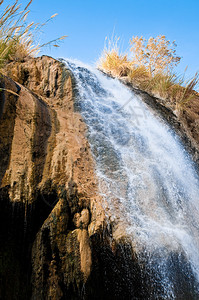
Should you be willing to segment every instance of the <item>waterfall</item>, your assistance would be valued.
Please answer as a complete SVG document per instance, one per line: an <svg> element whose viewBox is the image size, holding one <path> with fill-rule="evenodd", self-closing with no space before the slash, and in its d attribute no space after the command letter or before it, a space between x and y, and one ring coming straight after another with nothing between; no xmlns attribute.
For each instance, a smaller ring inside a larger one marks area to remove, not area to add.
<svg viewBox="0 0 199 300"><path fill-rule="evenodd" d="M139 97L117 80L109 78L97 70L76 61L69 60L65 62L68 68L73 72L76 82L77 95L75 107L82 115L88 128L87 136L96 164L96 173L98 177L100 192L105 200L107 215L115 226L115 233L119 225L123 227L138 257L138 261L145 266L145 272L153 278L153 285L151 289L149 299L199 299L199 180L190 157L183 147L178 137L166 123L146 106Z"/></svg>

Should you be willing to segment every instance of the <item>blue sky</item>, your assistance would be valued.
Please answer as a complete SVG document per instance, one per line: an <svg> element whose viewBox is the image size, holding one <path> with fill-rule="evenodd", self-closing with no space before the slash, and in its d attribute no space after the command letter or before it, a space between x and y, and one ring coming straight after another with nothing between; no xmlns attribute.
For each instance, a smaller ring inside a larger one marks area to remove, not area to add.
<svg viewBox="0 0 199 300"><path fill-rule="evenodd" d="M116 35L121 37L122 44L124 51L128 46L128 41L134 35L143 36L147 38L151 36L155 37L160 34L164 34L171 41L175 40L177 44L177 54L182 57L181 62L176 70L182 74L186 66L188 66L187 75L192 75L199 70L199 0L130 0L115 1L109 0L69 0L34 0L30 7L31 11L29 21L42 22L46 20L55 13L59 15L51 22L48 25L41 36L41 42L48 41L63 35L68 35L65 41L60 44L60 48L46 48L43 53L56 57L67 57L79 59L86 63L93 63L97 61L104 46L105 36L111 37L113 30ZM24 6L28 2L24 0L18 0ZM5 0L5 4L14 2Z"/></svg>

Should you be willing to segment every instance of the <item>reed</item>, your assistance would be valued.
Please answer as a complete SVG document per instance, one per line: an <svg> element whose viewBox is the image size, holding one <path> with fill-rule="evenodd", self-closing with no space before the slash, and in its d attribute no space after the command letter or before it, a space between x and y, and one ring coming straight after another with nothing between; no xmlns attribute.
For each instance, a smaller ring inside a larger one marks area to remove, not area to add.
<svg viewBox="0 0 199 300"><path fill-rule="evenodd" d="M101 59L100 64L100 68L103 70L110 72L113 76L118 77L126 76L129 74L130 68L130 63L128 62L127 55L121 55L115 50L110 50L112 51L108 52L105 51L103 56Z"/></svg>
<svg viewBox="0 0 199 300"><path fill-rule="evenodd" d="M32 2L32 0L28 2L24 9L21 9L21 4L18 4L18 0L17 0L12 4L6 6L0 16L0 69L4 64L4 63L10 60L22 60L27 57L36 55L40 50L43 46L50 45L58 46L59 41L63 40L66 36L61 37L48 42L40 46L36 41L37 34L41 31L42 27L46 26L47 23L54 18L58 14L55 14L52 16L45 22L41 24L32 22L27 24L26 20L30 12L29 8ZM4 0L0 0L0 6L2 7Z"/></svg>
<svg viewBox="0 0 199 300"><path fill-rule="evenodd" d="M117 37L112 37L110 41L107 37L105 41L106 41L105 46L98 63L98 68L104 71L109 73L114 76L117 77L127 76L129 73L131 67L131 63L128 59L128 55L124 53L125 54L121 54L119 48L120 50L119 44L120 38L116 36Z"/></svg>

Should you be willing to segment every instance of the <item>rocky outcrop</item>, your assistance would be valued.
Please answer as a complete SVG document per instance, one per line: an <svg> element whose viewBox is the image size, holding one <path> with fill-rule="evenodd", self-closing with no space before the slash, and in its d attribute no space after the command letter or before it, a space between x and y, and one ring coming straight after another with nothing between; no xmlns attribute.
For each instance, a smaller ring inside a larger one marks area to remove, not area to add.
<svg viewBox="0 0 199 300"><path fill-rule="evenodd" d="M46 56L34 59L28 59L23 62L11 62L6 66L4 71L6 75L0 77L0 87L10 91L1 90L0 97L0 219L1 224L0 237L0 299L32 299L36 300L49 299L55 300L68 299L150 299L150 294L153 284L150 274L143 264L138 264L136 256L122 226L116 225L112 222L107 223L108 214L104 209L107 205L99 194L97 179L95 175L95 165L86 136L86 127L80 114L74 108L75 97L73 76L62 63ZM184 139L186 145L190 144L190 149L195 149L195 159L197 162L198 144L193 132L187 132L177 116L157 99L141 92L137 91L148 104L167 119ZM181 280L182 286L186 287L186 280ZM171 256L171 263L175 260ZM175 276L181 276L180 272Z"/></svg>
<svg viewBox="0 0 199 300"><path fill-rule="evenodd" d="M122 231L115 240L111 238L111 224L108 230L103 205L103 201L99 195L95 175L95 167L87 140L85 137L86 127L79 113L74 110L74 101L73 78L69 71L60 62L46 56L36 59L29 59L21 63L11 62L4 71L9 77L1 76L0 81L1 87L15 92L2 91L0 95L1 99L0 114L0 211L1 217L0 254L0 299L123 299L132 294L132 287L138 277L135 278L135 268L138 275L137 266L125 267L126 256L132 257L131 247L122 240ZM126 251L121 250L126 247Z"/></svg>

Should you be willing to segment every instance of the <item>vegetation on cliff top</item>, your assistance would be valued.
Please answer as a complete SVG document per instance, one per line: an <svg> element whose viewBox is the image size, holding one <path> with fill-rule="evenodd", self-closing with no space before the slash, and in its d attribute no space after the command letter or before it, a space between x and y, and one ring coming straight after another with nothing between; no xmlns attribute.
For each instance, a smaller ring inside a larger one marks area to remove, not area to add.
<svg viewBox="0 0 199 300"><path fill-rule="evenodd" d="M176 75L173 71L174 67L179 63L181 58L176 55L176 46L175 42L170 42L163 34L154 38L152 37L147 40L142 37L132 37L130 40L130 54L125 53L121 53L118 44L119 38L112 39L104 49L103 53L100 59L99 68L115 77L125 77L129 83L154 95L165 99L173 105L179 110L183 109L196 95L195 89L198 83L199 77L197 72L194 77L189 80L185 80L185 77ZM41 48L48 45L58 46L58 42L67 36L63 36L41 45L36 40L37 36L48 22L54 18L57 14L52 15L47 21L41 24L32 22L27 24L27 18L30 12L29 8L33 0L30 0L25 7L21 10L21 4L18 4L18 0L14 0L13 4L5 6L0 13L0 71L3 71L3 66L5 62L12 60L22 61L27 57L37 55ZM3 7L4 0L0 0L0 8Z"/></svg>
<svg viewBox="0 0 199 300"><path fill-rule="evenodd" d="M118 78L125 77L129 83L138 88L165 99L175 106L176 109L180 110L184 108L188 102L196 96L196 92L194 90L198 84L199 76L197 72L194 77L186 81L184 76L177 76L173 71L174 67L179 63L181 58L176 55L176 46L175 42L170 42L163 34L154 38L152 37L147 40L145 38L136 36L130 39L130 54L126 53L121 53L120 48L118 45L119 39L116 37L109 40L103 51L102 55L99 62L99 69L113 76Z"/></svg>
<svg viewBox="0 0 199 300"><path fill-rule="evenodd" d="M15 0L13 4L6 6L3 10L0 15L0 69L6 61L13 60L23 60L27 57L36 55L43 46L49 45L58 46L58 42L66 37L64 36L60 37L41 45L36 41L36 37L41 31L44 26L58 14L52 15L47 21L41 24L32 22L28 24L26 21L30 11L29 8L33 0L30 0L27 4L24 9L21 9L21 4L18 4L18 0ZM4 0L0 0L0 9L4 3Z"/></svg>

